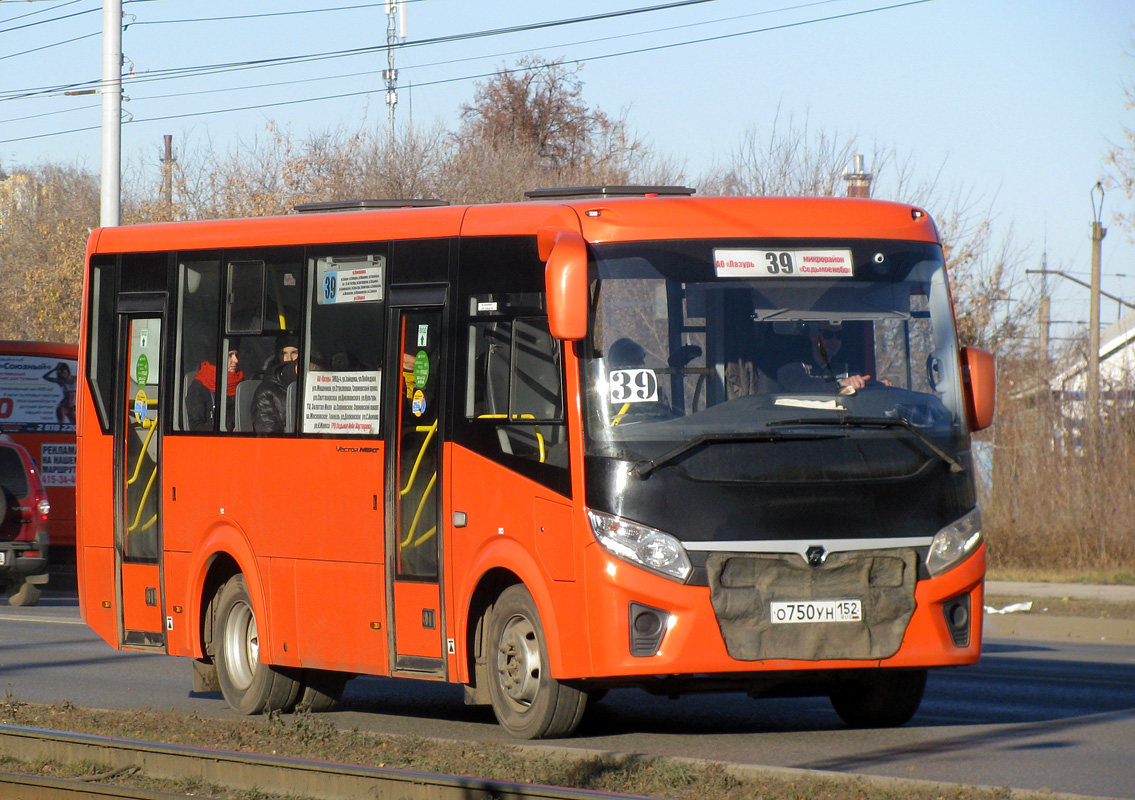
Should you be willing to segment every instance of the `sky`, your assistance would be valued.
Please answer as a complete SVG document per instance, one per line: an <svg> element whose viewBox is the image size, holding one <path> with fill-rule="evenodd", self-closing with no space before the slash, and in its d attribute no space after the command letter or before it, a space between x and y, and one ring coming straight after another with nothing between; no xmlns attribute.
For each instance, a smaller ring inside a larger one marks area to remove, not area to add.
<svg viewBox="0 0 1135 800"><path fill-rule="evenodd" d="M748 130L767 135L777 117L864 143L895 148L921 176L944 189L961 188L992 211L997 236L1011 235L1030 269L1060 270L1085 282L1089 279L1093 186L1107 175L1104 157L1135 122L1135 110L1124 108L1124 85L1135 85L1135 5L1128 0L713 0L677 4L672 0L576 0L565 4L526 0L409 0L404 38L394 52L399 87L395 125L455 127L479 80L529 54L581 64L585 102L625 119L658 152L682 164L689 183L728 159ZM175 147L225 148L264 137L271 123L298 135L334 129L388 129L383 71L387 66L387 15L382 0L125 0L123 162L157 164L164 134L173 134ZM99 170L101 105L98 96L63 94L97 85L102 70L100 0L0 0L0 168L62 163ZM1135 246L1113 214L1135 212L1135 202L1109 187L1103 201L1102 289L1135 304ZM1065 278L1050 276L1056 336L1071 334L1088 320L1088 290ZM1118 304L1103 300L1103 323L1116 319ZM336 58L296 58L347 52ZM245 68L187 69L237 64Z"/></svg>

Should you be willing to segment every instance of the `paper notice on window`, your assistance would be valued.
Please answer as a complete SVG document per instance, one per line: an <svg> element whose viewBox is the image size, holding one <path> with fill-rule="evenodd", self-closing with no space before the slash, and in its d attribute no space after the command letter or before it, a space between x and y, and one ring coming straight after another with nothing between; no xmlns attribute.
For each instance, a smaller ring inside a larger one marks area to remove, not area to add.
<svg viewBox="0 0 1135 800"><path fill-rule="evenodd" d="M380 399L380 371L322 371L308 373L304 389L303 432L349 436L376 435L379 430L381 404Z"/></svg>

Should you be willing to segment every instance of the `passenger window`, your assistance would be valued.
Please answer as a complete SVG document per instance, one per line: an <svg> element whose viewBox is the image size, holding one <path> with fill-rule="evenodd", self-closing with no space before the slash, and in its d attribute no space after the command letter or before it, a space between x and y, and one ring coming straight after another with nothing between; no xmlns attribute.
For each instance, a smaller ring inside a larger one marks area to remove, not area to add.
<svg viewBox="0 0 1135 800"><path fill-rule="evenodd" d="M384 296L386 272L386 254L364 253L320 256L309 259L309 340L302 372L302 431L306 433L351 436L379 435L380 429L380 384L384 335Z"/></svg>
<svg viewBox="0 0 1135 800"><path fill-rule="evenodd" d="M244 254L259 256L259 252L249 251L230 258L227 267L227 290L226 329L229 333L245 335L281 331L297 331L299 324L301 263L298 248L262 253L263 257L243 258Z"/></svg>
<svg viewBox="0 0 1135 800"><path fill-rule="evenodd" d="M220 260L213 260L179 262L179 314L181 333L178 380L181 388L177 395L180 408L174 422L176 430L205 432L215 430L218 371L218 315L220 291Z"/></svg>
<svg viewBox="0 0 1135 800"><path fill-rule="evenodd" d="M470 324L466 416L471 419L493 421L502 452L542 463L567 466L560 342L550 335L546 317L521 317L480 321Z"/></svg>

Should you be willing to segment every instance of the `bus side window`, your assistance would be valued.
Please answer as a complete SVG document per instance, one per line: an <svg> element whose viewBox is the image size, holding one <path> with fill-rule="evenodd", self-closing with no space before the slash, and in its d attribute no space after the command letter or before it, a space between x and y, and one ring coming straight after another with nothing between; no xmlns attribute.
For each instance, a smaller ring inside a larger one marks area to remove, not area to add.
<svg viewBox="0 0 1135 800"><path fill-rule="evenodd" d="M227 265L227 286L226 329L229 334L257 334L298 329L299 324L301 259L299 248L260 249L230 253Z"/></svg>
<svg viewBox="0 0 1135 800"><path fill-rule="evenodd" d="M494 420L501 451L506 454L554 465L566 466L566 448L561 356L560 343L550 335L546 318L516 318L473 323L470 327L468 416L475 419Z"/></svg>
<svg viewBox="0 0 1135 800"><path fill-rule="evenodd" d="M184 431L213 431L215 427L218 348L218 326L220 263L217 259L179 263L180 343L178 379L181 383L177 396L180 406L174 421L174 429Z"/></svg>
<svg viewBox="0 0 1135 800"><path fill-rule="evenodd" d="M298 405L302 433L355 436L380 434L380 381L384 340L384 289L387 258L382 245L371 245L372 249L321 256L309 259L309 333L301 352L301 369L295 391L301 396Z"/></svg>

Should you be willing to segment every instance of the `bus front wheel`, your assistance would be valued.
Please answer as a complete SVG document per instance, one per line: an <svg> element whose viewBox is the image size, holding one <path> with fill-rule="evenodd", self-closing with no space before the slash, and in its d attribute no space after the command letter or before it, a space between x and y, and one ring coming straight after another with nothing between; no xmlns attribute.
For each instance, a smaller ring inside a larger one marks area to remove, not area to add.
<svg viewBox="0 0 1135 800"><path fill-rule="evenodd" d="M837 679L830 692L830 700L837 713L845 723L854 728L880 728L901 726L911 719L918 709L922 699L927 679L927 670L884 670L859 673L853 677Z"/></svg>
<svg viewBox="0 0 1135 800"><path fill-rule="evenodd" d="M554 738L570 735L578 726L587 702L587 694L552 678L549 668L546 640L535 604L529 592L520 584L505 589L494 606L489 627L489 687L492 707L499 723L511 735L523 739Z"/></svg>
<svg viewBox="0 0 1135 800"><path fill-rule="evenodd" d="M251 715L269 711L288 711L293 707L301 687L300 682L280 668L263 663L260 659L260 644L257 621L243 575L238 574L225 583L218 596L214 636L214 658L217 671L217 678L226 702L239 713Z"/></svg>

